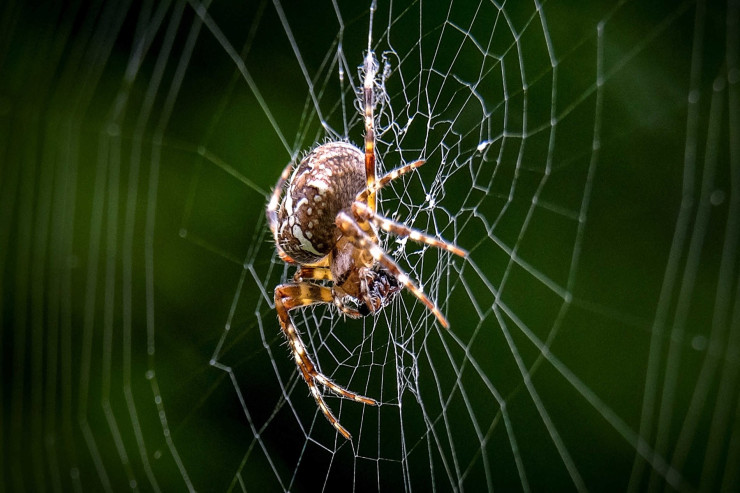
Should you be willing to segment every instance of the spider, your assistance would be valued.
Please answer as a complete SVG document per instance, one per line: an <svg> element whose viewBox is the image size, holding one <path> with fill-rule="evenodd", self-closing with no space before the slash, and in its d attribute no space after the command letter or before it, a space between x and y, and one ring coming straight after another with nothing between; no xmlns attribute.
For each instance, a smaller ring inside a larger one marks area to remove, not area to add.
<svg viewBox="0 0 740 493"><path fill-rule="evenodd" d="M466 256L467 252L442 240L434 238L383 217L376 212L376 193L390 182L424 164L421 159L394 170L377 180L375 171L374 102L373 86L378 63L369 51L363 65L365 75L362 91L364 106L364 152L348 142L336 141L318 146L302 159L292 172L293 163L288 164L278 180L266 210L267 219L281 260L298 266L292 282L278 285L274 292L275 306L282 330L288 342L297 366L319 408L336 430L348 440L352 436L339 422L324 400L317 383L340 396L368 405L378 405L377 401L344 388L319 371L301 338L289 314L290 310L316 304L333 304L344 314L354 318L377 313L404 287L411 291L435 316L442 326L449 327L447 320L436 306L378 244L377 228L446 250L462 257ZM285 197L281 199L287 181Z"/></svg>

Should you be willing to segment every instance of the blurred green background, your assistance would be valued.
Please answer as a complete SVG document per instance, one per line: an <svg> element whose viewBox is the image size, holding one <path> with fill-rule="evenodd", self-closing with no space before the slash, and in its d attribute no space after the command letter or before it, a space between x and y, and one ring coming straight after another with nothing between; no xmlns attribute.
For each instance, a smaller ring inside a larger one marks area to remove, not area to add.
<svg viewBox="0 0 740 493"><path fill-rule="evenodd" d="M740 358L738 106L739 2L541 2L497 5L486 2L379 2L373 26L373 49L388 72L378 112L378 159L386 170L424 156L428 163L415 175L383 193L382 211L471 250L468 262L391 241L386 244L441 305L453 327L445 334L407 293L375 320L345 320L322 307L295 317L326 373L349 388L382 400L378 409L327 399L356 440L337 439L298 378L271 306L272 289L293 272L277 260L263 217L267 197L284 165L327 138L363 142L354 89L367 41L370 7L365 3L214 2L5 2L0 9L0 353L2 357L0 486L9 491L126 490L420 490L739 490L738 362Z"/></svg>

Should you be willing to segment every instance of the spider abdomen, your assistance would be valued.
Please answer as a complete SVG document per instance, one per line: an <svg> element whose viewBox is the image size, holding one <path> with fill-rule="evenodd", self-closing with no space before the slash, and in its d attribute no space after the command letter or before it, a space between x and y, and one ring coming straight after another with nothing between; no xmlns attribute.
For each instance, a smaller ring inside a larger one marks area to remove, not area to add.
<svg viewBox="0 0 740 493"><path fill-rule="evenodd" d="M357 147L345 142L332 142L317 147L302 160L293 173L278 213L277 239L280 246L288 255L296 261L303 264L315 262L329 254L333 248L340 234L335 222L340 211L349 211L356 195L366 187L364 155Z"/></svg>

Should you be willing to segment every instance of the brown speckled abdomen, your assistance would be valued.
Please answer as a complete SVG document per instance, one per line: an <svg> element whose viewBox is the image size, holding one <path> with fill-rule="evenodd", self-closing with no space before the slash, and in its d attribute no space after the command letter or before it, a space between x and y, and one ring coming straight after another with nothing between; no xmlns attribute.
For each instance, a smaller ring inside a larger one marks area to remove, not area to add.
<svg viewBox="0 0 740 493"><path fill-rule="evenodd" d="M304 264L316 262L330 253L340 234L335 224L336 217L341 210L349 211L356 195L366 187L364 160L364 153L351 144L343 142L334 142L317 147L304 158L295 170L278 212L278 225L277 234L280 247L297 262Z"/></svg>

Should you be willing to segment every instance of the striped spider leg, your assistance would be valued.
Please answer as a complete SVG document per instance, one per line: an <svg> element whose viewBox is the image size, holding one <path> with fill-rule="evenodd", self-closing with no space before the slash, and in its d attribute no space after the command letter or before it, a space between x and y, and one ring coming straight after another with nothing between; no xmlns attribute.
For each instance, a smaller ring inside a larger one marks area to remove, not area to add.
<svg viewBox="0 0 740 493"><path fill-rule="evenodd" d="M280 284L275 290L275 305L281 327L290 345L297 366L312 395L322 412L335 429L347 439L351 439L351 435L340 423L326 403L321 392L318 388L317 383L327 388L338 395L367 405L377 405L377 401L350 391L338 385L318 370L307 350L289 314L290 310L311 305L325 303L334 303L338 305L342 303L336 299L330 287L318 285L306 282ZM357 312L347 307L346 313L353 311L359 316Z"/></svg>

